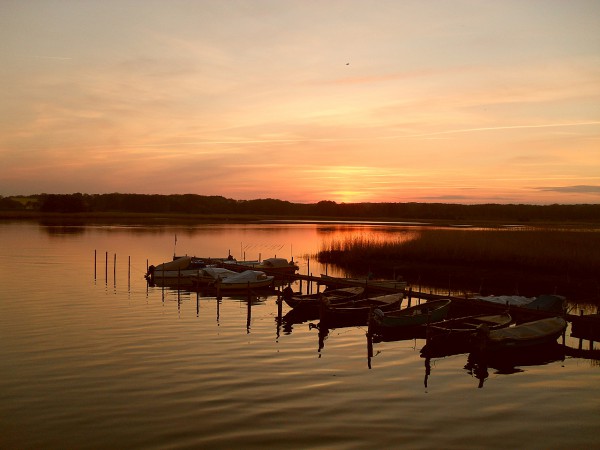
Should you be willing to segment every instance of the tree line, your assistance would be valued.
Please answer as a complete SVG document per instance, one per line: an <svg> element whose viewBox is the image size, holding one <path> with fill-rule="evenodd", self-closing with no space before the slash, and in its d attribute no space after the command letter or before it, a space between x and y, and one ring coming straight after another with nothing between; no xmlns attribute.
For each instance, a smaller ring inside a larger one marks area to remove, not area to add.
<svg viewBox="0 0 600 450"><path fill-rule="evenodd" d="M399 220L420 219L418 220L479 221L499 220L520 222L539 221L567 222L571 221L600 222L600 204L562 204L542 205L520 204L481 204L473 205L459 204L407 202L403 203L337 203L333 201L322 201L310 204L295 203L274 199L237 200L218 196L207 196L191 194L175 195L127 194L118 193L104 194L41 194L24 197L0 197L0 210L32 210L44 213L155 213L207 215L250 215L271 216L278 218L341 218L348 219L359 218Z"/></svg>

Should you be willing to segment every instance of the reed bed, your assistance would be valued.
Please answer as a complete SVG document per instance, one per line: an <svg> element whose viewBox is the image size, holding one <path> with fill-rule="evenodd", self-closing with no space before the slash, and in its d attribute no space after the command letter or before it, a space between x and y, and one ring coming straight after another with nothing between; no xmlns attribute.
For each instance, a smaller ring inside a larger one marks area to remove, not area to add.
<svg viewBox="0 0 600 450"><path fill-rule="evenodd" d="M413 239L379 240L366 237L333 241L321 249L317 257L322 263L333 263L350 269L368 266L381 268L389 265L424 264L434 266L451 266L467 268L525 270L529 272L559 273L574 277L597 277L600 272L600 232L596 231L549 229L492 229L480 230L431 229L418 232Z"/></svg>

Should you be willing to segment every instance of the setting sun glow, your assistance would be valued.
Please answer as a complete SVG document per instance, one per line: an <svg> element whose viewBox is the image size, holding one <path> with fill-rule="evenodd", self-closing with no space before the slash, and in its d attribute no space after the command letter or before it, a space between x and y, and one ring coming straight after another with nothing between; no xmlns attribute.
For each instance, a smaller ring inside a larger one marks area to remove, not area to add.
<svg viewBox="0 0 600 450"><path fill-rule="evenodd" d="M79 2L42 0L33 2L5 2L0 6L1 70L0 195L46 193L136 193L220 195L237 199L271 198L306 203L328 200L339 202L600 203L600 26L600 3L581 0L475 2L460 0L447 2L381 1L308 2L303 0L231 2L204 0L189 2Z"/></svg>

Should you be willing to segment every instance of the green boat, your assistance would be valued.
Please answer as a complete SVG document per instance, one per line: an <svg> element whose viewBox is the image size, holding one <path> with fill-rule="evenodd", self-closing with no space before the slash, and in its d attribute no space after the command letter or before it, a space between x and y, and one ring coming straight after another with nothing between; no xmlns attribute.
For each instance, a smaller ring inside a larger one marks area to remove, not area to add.
<svg viewBox="0 0 600 450"><path fill-rule="evenodd" d="M374 310L372 316L372 324L388 330L419 326L444 320L449 312L451 301L450 299L429 301L425 303L399 310L385 312L379 309Z"/></svg>

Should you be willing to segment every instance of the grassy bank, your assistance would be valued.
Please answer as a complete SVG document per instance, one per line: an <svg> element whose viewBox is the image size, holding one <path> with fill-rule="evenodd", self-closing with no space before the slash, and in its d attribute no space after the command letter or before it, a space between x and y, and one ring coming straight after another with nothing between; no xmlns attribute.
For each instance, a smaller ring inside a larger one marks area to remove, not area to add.
<svg viewBox="0 0 600 450"><path fill-rule="evenodd" d="M339 265L358 274L370 271L384 277L390 276L392 268L397 273L402 273L408 281L414 284L421 283L439 286L459 287L469 291L484 291L493 290L493 293L513 294L517 291L534 295L544 292L561 291L565 294L575 291L592 299L598 299L598 277L600 273L600 232L552 229L536 230L529 229L509 230L455 230L436 229L422 231L415 240L382 242L363 238L331 242L318 253L319 262Z"/></svg>

